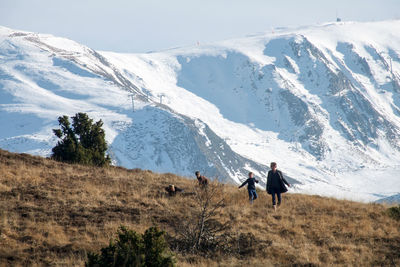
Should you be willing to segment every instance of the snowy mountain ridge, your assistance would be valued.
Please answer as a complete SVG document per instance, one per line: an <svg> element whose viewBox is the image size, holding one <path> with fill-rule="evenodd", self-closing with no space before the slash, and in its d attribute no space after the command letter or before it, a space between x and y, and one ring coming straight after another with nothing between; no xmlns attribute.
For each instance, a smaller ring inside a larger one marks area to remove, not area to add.
<svg viewBox="0 0 400 267"><path fill-rule="evenodd" d="M128 167L137 167L189 175L197 168L212 177L238 183L244 179L248 170L265 179L268 163L276 160L285 174L296 179L295 191L321 194L360 200L373 200L394 195L400 192L400 78L400 37L393 34L400 31L400 20L368 23L335 23L292 29L279 29L274 32L206 45L174 49L144 54L124 54L95 51L67 39L0 28L0 122L8 128L0 132L0 147L8 150L47 155L55 142L50 130L56 127L57 116L83 111L96 118L104 121L111 154L115 163ZM134 94L134 113L129 95Z"/></svg>

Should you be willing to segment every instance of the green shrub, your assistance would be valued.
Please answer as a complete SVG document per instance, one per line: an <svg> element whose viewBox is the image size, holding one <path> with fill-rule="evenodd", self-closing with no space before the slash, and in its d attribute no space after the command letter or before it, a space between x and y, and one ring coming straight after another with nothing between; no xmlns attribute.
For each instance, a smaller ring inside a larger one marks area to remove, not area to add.
<svg viewBox="0 0 400 267"><path fill-rule="evenodd" d="M90 119L86 113L78 113L72 117L72 128L68 116L63 116L58 118L59 124L61 129L53 129L54 134L61 139L52 150L52 158L56 160L65 162L101 166L108 165L111 161L108 155L106 157L105 153L107 149L107 144L105 140L105 133L102 128L103 124L101 120L95 123Z"/></svg>
<svg viewBox="0 0 400 267"><path fill-rule="evenodd" d="M164 238L164 232L155 227L148 228L143 235L141 235L132 230L130 230L125 227L121 226L118 231L116 240L110 242L110 244L106 247L102 248L100 254L92 253L88 253L88 260L85 265L86 267L103 266L144 266L148 267L169 266L175 266L175 261L170 251Z"/></svg>
<svg viewBox="0 0 400 267"><path fill-rule="evenodd" d="M387 210L389 216L394 219L396 220L400 220L400 205L397 207L392 207Z"/></svg>

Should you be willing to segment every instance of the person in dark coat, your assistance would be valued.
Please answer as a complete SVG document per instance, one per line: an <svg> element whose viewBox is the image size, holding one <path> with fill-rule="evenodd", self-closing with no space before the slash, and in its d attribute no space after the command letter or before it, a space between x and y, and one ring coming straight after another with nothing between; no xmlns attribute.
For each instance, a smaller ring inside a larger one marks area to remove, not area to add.
<svg viewBox="0 0 400 267"><path fill-rule="evenodd" d="M290 185L283 176L282 172L279 170L277 170L277 164L276 162L272 162L270 166L271 170L268 172L266 189L268 193L272 195L272 202L274 210L276 211L278 205L279 207L281 203L281 194L287 192L288 190L285 185L285 184L290 187ZM275 195L276 195L278 199L278 203L277 205L276 204L276 200Z"/></svg>
<svg viewBox="0 0 400 267"><path fill-rule="evenodd" d="M206 177L201 175L199 171L196 171L195 174L200 186L207 186L209 182L209 179Z"/></svg>
<svg viewBox="0 0 400 267"><path fill-rule="evenodd" d="M258 198L256 191L255 183L258 183L259 181L255 179L253 173L251 172L249 172L248 176L250 177L239 186L239 189L247 184L248 184L248 188L247 186L248 191L250 204L253 204L253 201Z"/></svg>
<svg viewBox="0 0 400 267"><path fill-rule="evenodd" d="M168 192L169 196L175 196L177 192L181 192L184 190L180 188L179 188L174 185L170 184L169 186L165 187L165 190Z"/></svg>

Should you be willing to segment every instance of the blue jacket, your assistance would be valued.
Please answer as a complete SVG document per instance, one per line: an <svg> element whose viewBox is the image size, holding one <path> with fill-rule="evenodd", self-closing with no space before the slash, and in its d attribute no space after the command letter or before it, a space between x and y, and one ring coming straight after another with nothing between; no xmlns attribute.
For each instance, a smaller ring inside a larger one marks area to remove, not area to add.
<svg viewBox="0 0 400 267"><path fill-rule="evenodd" d="M243 184L238 187L240 188L244 186L244 185L248 184L248 190L254 190L256 189L255 184L256 183L260 182L254 178L248 178L245 182L241 183Z"/></svg>

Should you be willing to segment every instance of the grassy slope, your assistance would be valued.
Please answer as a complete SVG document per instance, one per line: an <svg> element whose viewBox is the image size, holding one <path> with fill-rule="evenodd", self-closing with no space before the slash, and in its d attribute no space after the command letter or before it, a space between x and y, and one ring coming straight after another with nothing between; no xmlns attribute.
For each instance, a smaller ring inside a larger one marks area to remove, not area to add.
<svg viewBox="0 0 400 267"><path fill-rule="evenodd" d="M185 213L193 203L190 197L181 196L170 199L163 194L163 187L171 183L190 190L194 181L170 174L156 174L149 171L134 170L112 167L107 169L65 164L42 158L23 154L15 154L0 150L0 265L83 265L86 251L97 251L100 247L105 246L122 223L141 233L154 223L173 234L171 227L172 218ZM204 259L199 256L177 254L179 265L224 265L228 266L250 264L258 266L304 264L310 263L323 266L329 264L370 266L371 265L400 265L400 223L386 216L385 206L374 204L365 204L320 197L295 194L284 194L283 205L276 214L270 207L270 199L265 192L259 192L260 197L251 208L247 201L247 193L245 189L237 190L235 186L226 185L224 188L227 204L220 214L220 220L231 220L233 233L253 234L256 238L253 244L253 253L242 257L222 256L212 259Z"/></svg>

